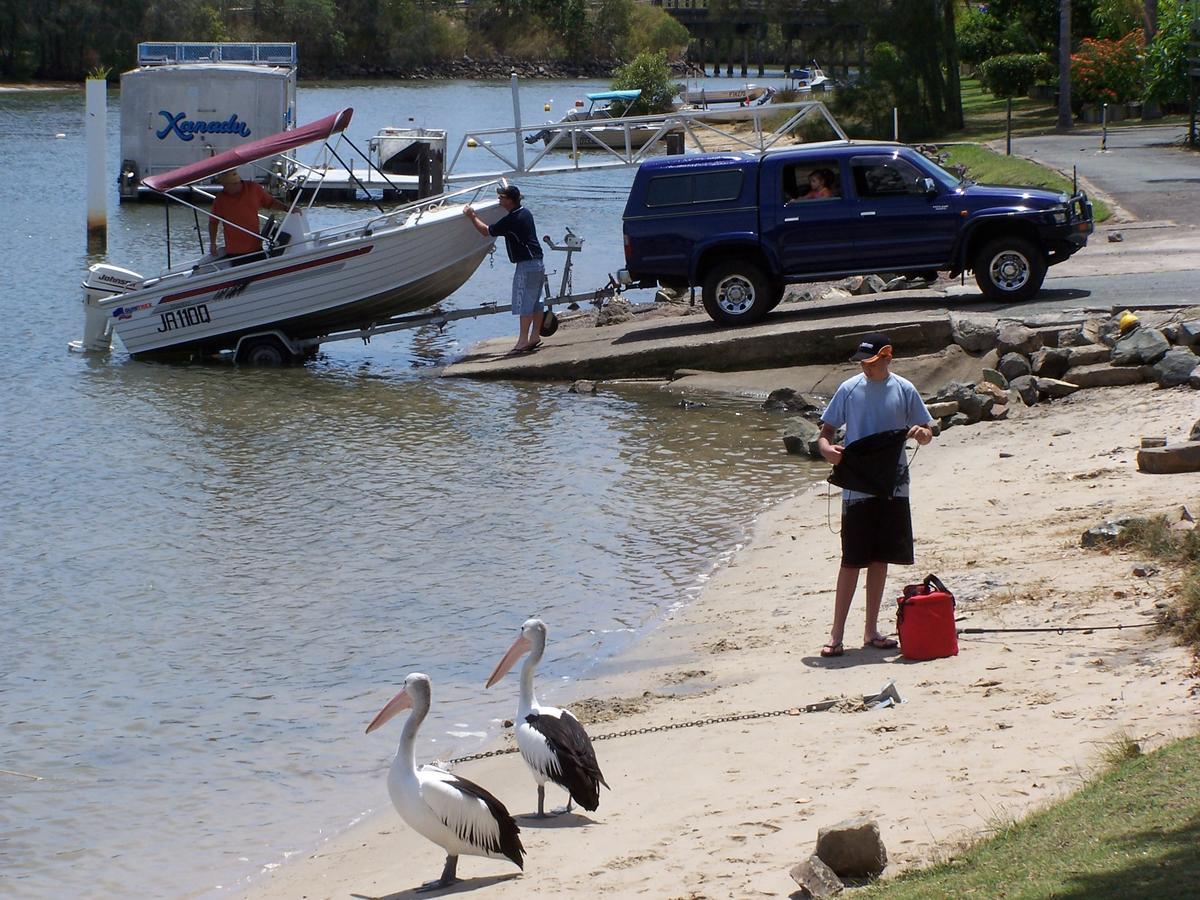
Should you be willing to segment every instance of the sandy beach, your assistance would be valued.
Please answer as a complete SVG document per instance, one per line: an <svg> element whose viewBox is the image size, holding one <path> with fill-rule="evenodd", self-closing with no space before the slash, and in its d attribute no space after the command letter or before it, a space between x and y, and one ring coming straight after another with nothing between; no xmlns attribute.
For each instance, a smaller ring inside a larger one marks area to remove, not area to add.
<svg viewBox="0 0 1200 900"><path fill-rule="evenodd" d="M1153 629L963 635L958 657L909 664L896 653L858 648L862 624L861 593L851 612L844 657L825 661L817 654L828 633L838 555L837 505L823 487L798 494L760 517L752 542L714 575L697 603L678 610L603 676L578 685L584 700L544 693L543 700L568 701L593 735L747 712L784 710L830 697L869 695L893 678L906 702L895 708L863 712L855 702L829 711L639 734L595 744L608 784L597 813L520 821L527 857L523 875L505 862L463 857L458 868L463 883L431 896L461 893L490 898L629 896L689 899L787 896L798 889L787 870L812 851L819 828L859 814L877 817L891 859L886 875L918 865L1078 787L1099 765L1106 744L1125 733L1150 749L1196 728L1197 695L1190 653ZM1142 435L1182 440L1200 411L1196 392L1143 386L1089 391L1013 414L1010 420L950 429L917 455L912 466L917 566L891 570L881 624L894 631L895 599L903 585L935 571L957 595L960 627L1144 625L1170 585L1171 572L1135 576L1136 555L1079 549L1080 533L1112 513L1161 513L1200 500L1200 474L1154 476L1138 474L1134 456ZM389 807L382 772L378 815L253 883L248 898L400 898L441 872L443 853L408 829ZM456 771L490 788L518 817L535 809L535 785L517 755L464 764ZM509 716L516 709L516 674L492 689ZM565 796L551 787L548 801L560 806Z"/></svg>

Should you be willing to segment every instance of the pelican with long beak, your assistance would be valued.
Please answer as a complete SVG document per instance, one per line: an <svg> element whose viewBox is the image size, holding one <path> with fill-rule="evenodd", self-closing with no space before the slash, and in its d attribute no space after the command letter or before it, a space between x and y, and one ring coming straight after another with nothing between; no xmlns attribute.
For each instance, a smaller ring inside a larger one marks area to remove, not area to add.
<svg viewBox="0 0 1200 900"><path fill-rule="evenodd" d="M510 860L523 870L523 848L515 821L501 802L479 785L432 765L415 766L415 738L419 728L429 711L431 703L431 681L424 673L411 673L405 680L403 689L390 700L367 727L366 732L370 733L404 710L411 710L402 732L397 753L388 774L388 789L392 802L402 819L414 830L446 851L447 857L441 878L417 888L422 891L446 887L459 880L456 875L458 857L463 854Z"/></svg>
<svg viewBox="0 0 1200 900"><path fill-rule="evenodd" d="M515 735L521 754L537 782L538 809L537 817L544 818L545 781L549 780L564 788L570 795L565 812L570 812L572 800L588 811L595 811L599 804L599 786L609 787L599 767L591 741L583 727L569 711L540 704L534 694L533 681L535 671L544 654L546 639L546 626L540 619L532 618L523 623L520 635L498 664L486 684L489 688L508 672L522 655L529 654L522 667Z"/></svg>

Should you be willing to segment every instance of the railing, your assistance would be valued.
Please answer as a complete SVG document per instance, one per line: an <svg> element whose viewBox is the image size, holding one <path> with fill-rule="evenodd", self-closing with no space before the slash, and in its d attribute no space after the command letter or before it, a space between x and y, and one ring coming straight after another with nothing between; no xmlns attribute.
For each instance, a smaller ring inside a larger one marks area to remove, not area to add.
<svg viewBox="0 0 1200 900"><path fill-rule="evenodd" d="M297 66L297 51L295 43L267 43L145 42L137 45L137 65L168 65L201 62L219 62L269 66Z"/></svg>
<svg viewBox="0 0 1200 900"><path fill-rule="evenodd" d="M466 132L446 169L447 182L554 173L636 166L653 154L659 142L672 132L682 132L697 151L740 149L761 153L783 140L802 122L814 116L824 120L841 141L848 138L822 101L798 101L719 110L684 109L663 114L597 119L472 131ZM464 148L477 146L504 164L506 169L486 172L464 172L457 169ZM544 141L544 147L528 158L527 137ZM730 130L725 123L741 123L752 122L752 134ZM553 151L569 151L569 164L560 164ZM586 160L581 151L599 151L598 160ZM778 120L781 114L786 114L779 125L769 130L763 124ZM498 148L494 139L504 136L503 146Z"/></svg>

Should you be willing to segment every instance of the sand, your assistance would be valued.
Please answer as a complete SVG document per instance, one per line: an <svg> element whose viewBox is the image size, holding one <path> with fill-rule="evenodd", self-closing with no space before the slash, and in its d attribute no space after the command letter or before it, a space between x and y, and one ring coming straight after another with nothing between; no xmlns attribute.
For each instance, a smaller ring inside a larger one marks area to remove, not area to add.
<svg viewBox="0 0 1200 900"><path fill-rule="evenodd" d="M825 491L816 488L793 497L761 517L750 545L713 576L697 603L677 611L623 660L626 671L580 685L593 699L572 704L594 735L740 713L784 710L825 698L873 693L892 678L907 702L895 708L861 712L855 707L648 733L595 743L609 785L597 813L521 822L528 855L524 875L505 862L463 857L459 885L447 892L499 898L568 897L733 898L787 896L797 889L787 870L812 851L818 828L858 814L877 817L890 859L886 875L944 856L957 845L1074 790L1101 766L1105 748L1126 734L1150 749L1195 729L1197 700L1190 653L1149 627L1118 631L965 635L955 658L909 664L895 653L857 648L862 627L861 596L850 613L845 657L824 661L817 653L829 630L839 540L828 527ZM951 429L919 453L912 466L918 565L893 569L884 598L884 630L894 627L895 599L903 585L936 571L959 597L960 628L1146 624L1171 584L1170 571L1139 578L1134 554L1081 550L1080 534L1111 513L1158 513L1200 500L1200 475L1149 476L1136 473L1135 450L1144 434L1183 440L1200 410L1196 392L1142 387L1087 391L1000 422ZM381 814L252 884L248 898L410 897L412 887L441 873L442 852L410 831L389 808L380 776ZM490 788L518 815L535 809L535 786L516 755L461 765L458 772ZM515 708L516 677L505 679ZM560 805L565 796L551 787L550 803Z"/></svg>

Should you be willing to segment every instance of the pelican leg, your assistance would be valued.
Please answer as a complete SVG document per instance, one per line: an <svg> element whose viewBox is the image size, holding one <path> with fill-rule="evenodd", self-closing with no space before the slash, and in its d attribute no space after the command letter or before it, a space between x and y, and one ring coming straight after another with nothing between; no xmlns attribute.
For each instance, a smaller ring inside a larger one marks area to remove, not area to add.
<svg viewBox="0 0 1200 900"><path fill-rule="evenodd" d="M414 890L417 892L426 892L443 888L453 885L459 880L456 875L456 868L458 860L458 855L447 855L446 862L441 877L437 880L425 883Z"/></svg>
<svg viewBox="0 0 1200 900"><path fill-rule="evenodd" d="M537 818L543 818L547 817L544 809L545 793L545 789L543 784L538 784L538 805Z"/></svg>
<svg viewBox="0 0 1200 900"><path fill-rule="evenodd" d="M570 814L573 808L572 804L572 800L569 795L565 807L559 808L552 810L552 815L556 816L566 814Z"/></svg>

